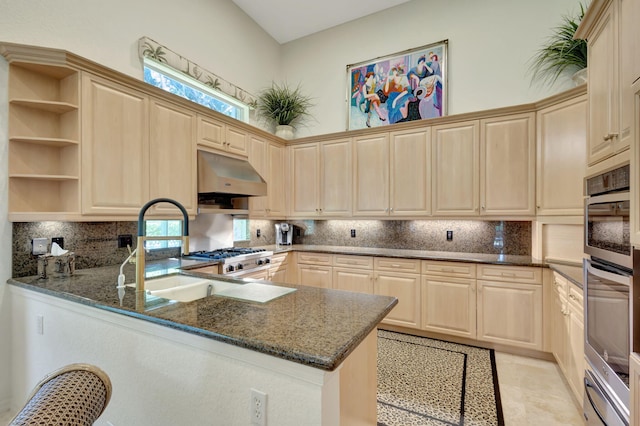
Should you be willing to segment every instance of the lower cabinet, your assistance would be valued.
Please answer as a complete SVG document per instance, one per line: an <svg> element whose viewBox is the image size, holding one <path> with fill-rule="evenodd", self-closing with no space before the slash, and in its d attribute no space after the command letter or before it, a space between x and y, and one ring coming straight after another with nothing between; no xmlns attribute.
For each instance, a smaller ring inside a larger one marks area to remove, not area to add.
<svg viewBox="0 0 640 426"><path fill-rule="evenodd" d="M364 270L348 268L334 267L333 270L333 288L343 290L362 293L373 294L374 292L374 284L373 286L374 275L372 270Z"/></svg>
<svg viewBox="0 0 640 426"><path fill-rule="evenodd" d="M478 340L486 341L537 350L542 350L542 285L477 280L477 336Z"/></svg>
<svg viewBox="0 0 640 426"><path fill-rule="evenodd" d="M472 339L476 339L476 279L461 279L432 276L422 276L422 329L429 331L460 336Z"/></svg>
<svg viewBox="0 0 640 426"><path fill-rule="evenodd" d="M397 297L398 303L394 309L388 314L382 322L384 323L413 328L420 328L420 276L415 274L380 272L375 272L374 277L374 294Z"/></svg>
<svg viewBox="0 0 640 426"><path fill-rule="evenodd" d="M584 354L584 334L583 297L582 290L569 282L558 274L554 272L554 299L553 310L551 314L553 323L553 353L560 369L563 373L577 401L582 405L583 397L583 380L585 367Z"/></svg>
<svg viewBox="0 0 640 426"><path fill-rule="evenodd" d="M288 265L289 253L279 253L273 255L271 259L271 267L269 268L268 279L269 281L277 283L289 283L289 270Z"/></svg>
<svg viewBox="0 0 640 426"><path fill-rule="evenodd" d="M328 266L308 265L302 264L298 266L298 283L302 285L324 288L332 288L332 267Z"/></svg>

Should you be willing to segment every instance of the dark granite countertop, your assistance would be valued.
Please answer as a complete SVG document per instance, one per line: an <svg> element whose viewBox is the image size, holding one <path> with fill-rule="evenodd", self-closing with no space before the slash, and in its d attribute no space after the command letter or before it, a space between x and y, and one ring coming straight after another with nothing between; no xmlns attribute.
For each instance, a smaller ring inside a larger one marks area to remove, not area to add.
<svg viewBox="0 0 640 426"><path fill-rule="evenodd" d="M117 313L137 318L313 367L331 371L338 367L398 302L396 298L287 284L281 286L296 288L295 292L263 304L213 296L186 303L178 302L142 294L137 299L135 289L127 289L122 307L119 303L115 286L120 266L77 270L72 277L42 279L35 277L12 278L7 283L20 287ZM178 268L192 266L198 262L185 259L170 259L147 264L147 276L157 276L176 272ZM125 272L127 283L134 281L135 275L134 265L126 265ZM250 281L232 279L216 276L217 280L245 283ZM185 273L210 278L212 276L185 271Z"/></svg>
<svg viewBox="0 0 640 426"><path fill-rule="evenodd" d="M340 254L404 258L444 261L464 262L521 266L547 266L542 260L535 259L530 256L518 255L505 255L474 253L416 250L394 249L359 247L338 246L318 245L305 245L302 244L285 247L281 246L277 247L274 245L261 247L276 253L290 251L302 251Z"/></svg>
<svg viewBox="0 0 640 426"><path fill-rule="evenodd" d="M557 272L564 277L569 280L580 288L583 288L583 283L584 279L583 274L583 269L581 265L575 264L552 263L548 263L548 266L553 270Z"/></svg>

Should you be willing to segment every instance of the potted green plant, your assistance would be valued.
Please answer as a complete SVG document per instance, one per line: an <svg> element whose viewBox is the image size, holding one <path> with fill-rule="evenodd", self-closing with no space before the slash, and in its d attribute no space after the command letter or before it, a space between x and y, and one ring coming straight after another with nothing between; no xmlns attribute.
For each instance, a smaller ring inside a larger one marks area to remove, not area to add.
<svg viewBox="0 0 640 426"><path fill-rule="evenodd" d="M286 83L279 85L273 81L272 86L261 91L258 96L256 110L257 114L268 122L276 126L276 135L286 139L291 139L293 136L293 129L301 123L302 119L309 116L309 110L312 105L310 98L302 93L299 85L294 89L290 88Z"/></svg>
<svg viewBox="0 0 640 426"><path fill-rule="evenodd" d="M566 72L572 72L579 76L583 75L584 80L577 83L586 82L587 52L587 45L585 40L579 39L574 39L574 35L585 13L585 6L580 2L580 9L576 16L568 15L563 16L560 24L553 29L553 33L548 39L546 45L539 49L531 60L530 67L532 82L537 82L554 84L559 76Z"/></svg>

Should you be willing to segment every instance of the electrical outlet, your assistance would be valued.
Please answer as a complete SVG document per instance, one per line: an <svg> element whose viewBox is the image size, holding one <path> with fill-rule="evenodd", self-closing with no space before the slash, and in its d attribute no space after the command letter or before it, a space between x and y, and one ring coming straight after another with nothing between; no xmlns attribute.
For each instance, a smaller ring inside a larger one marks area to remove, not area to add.
<svg viewBox="0 0 640 426"><path fill-rule="evenodd" d="M261 230L259 229L257 229L256 234L256 235L258 239L261 235Z"/></svg>
<svg viewBox="0 0 640 426"><path fill-rule="evenodd" d="M52 240L52 244L55 243L59 244L58 245L61 249L64 248L64 238L62 237L53 237Z"/></svg>
<svg viewBox="0 0 640 426"><path fill-rule="evenodd" d="M133 238L131 234L125 234L123 235L118 235L118 248L126 248L127 246L132 247L133 245Z"/></svg>
<svg viewBox="0 0 640 426"><path fill-rule="evenodd" d="M266 416L267 410L267 394L252 388L251 391L250 408L251 426L267 426L267 420Z"/></svg>
<svg viewBox="0 0 640 426"><path fill-rule="evenodd" d="M452 241L453 239L453 232L452 230L448 230L447 232L446 230L446 240L448 241Z"/></svg>
<svg viewBox="0 0 640 426"><path fill-rule="evenodd" d="M32 241L32 254L35 255L42 255L47 253L48 243L48 238L34 238Z"/></svg>
<svg viewBox="0 0 640 426"><path fill-rule="evenodd" d="M355 229L351 229L351 237L354 238L356 237L356 231Z"/></svg>
<svg viewBox="0 0 640 426"><path fill-rule="evenodd" d="M43 315L37 315L36 320L37 318L37 334L42 335L44 334L44 319Z"/></svg>

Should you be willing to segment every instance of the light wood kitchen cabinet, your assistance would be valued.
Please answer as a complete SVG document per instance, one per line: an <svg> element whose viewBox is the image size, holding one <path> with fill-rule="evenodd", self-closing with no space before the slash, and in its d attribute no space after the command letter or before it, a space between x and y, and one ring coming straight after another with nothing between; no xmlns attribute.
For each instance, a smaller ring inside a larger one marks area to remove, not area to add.
<svg viewBox="0 0 640 426"><path fill-rule="evenodd" d="M631 162L634 166L631 167L632 175L632 182L630 186L631 199L630 234L630 241L634 247L640 247L640 120L635 120L633 133L634 135L634 142L631 147ZM631 89L633 93L633 110L636 117L640 117L640 78L632 85Z"/></svg>
<svg viewBox="0 0 640 426"><path fill-rule="evenodd" d="M513 115L480 120L480 215L535 215L535 115L531 113Z"/></svg>
<svg viewBox="0 0 640 426"><path fill-rule="evenodd" d="M324 217L351 216L352 147L350 138L291 146L290 162L292 195L290 217Z"/></svg>
<svg viewBox="0 0 640 426"><path fill-rule="evenodd" d="M398 303L382 322L389 324L412 328L421 328L421 292L420 261L411 259L383 258L375 257L374 262L374 294L392 296L398 298ZM414 271L417 273L410 273L404 271Z"/></svg>
<svg viewBox="0 0 640 426"><path fill-rule="evenodd" d="M468 263L436 261L429 261L423 260L421 264L422 276L422 326L424 330L475 339L476 335L476 265Z"/></svg>
<svg viewBox="0 0 640 426"><path fill-rule="evenodd" d="M389 212L390 216L414 216L427 215L431 213L431 145L429 128L419 128L421 129L394 132L390 132L390 201Z"/></svg>
<svg viewBox="0 0 640 426"><path fill-rule="evenodd" d="M196 216L197 210L197 200L196 131L196 114L172 103L151 98L150 103L150 148L149 152L150 172L150 187L149 194L151 199L163 197L173 199L181 203L190 215ZM176 216L179 212L175 206L166 203L162 203L151 207L149 215L165 215Z"/></svg>
<svg viewBox="0 0 640 426"><path fill-rule="evenodd" d="M477 284L477 338L480 340L537 350L542 350L542 274L539 268L490 265L478 265L477 270L478 277Z"/></svg>
<svg viewBox="0 0 640 426"><path fill-rule="evenodd" d="M587 161L587 95L581 95L575 98L542 109L537 112L537 172L536 213L540 215L569 215L582 216L584 211L583 187Z"/></svg>
<svg viewBox="0 0 640 426"><path fill-rule="evenodd" d="M289 283L288 265L289 263L289 253L276 253L271 258L271 265L268 271L268 280L273 282L280 283Z"/></svg>
<svg viewBox="0 0 640 426"><path fill-rule="evenodd" d="M553 354L571 389L578 401L582 404L584 369L585 371L584 350L583 299L582 289L571 283L556 272L554 272L554 305L552 314L553 324Z"/></svg>
<svg viewBox="0 0 640 426"><path fill-rule="evenodd" d="M373 257L365 256L341 255L334 255L333 262L333 288L336 289L370 294L374 293Z"/></svg>
<svg viewBox="0 0 640 426"><path fill-rule="evenodd" d="M246 131L206 116L198 115L198 144L207 147L221 151L247 157L248 153L248 135Z"/></svg>
<svg viewBox="0 0 640 426"><path fill-rule="evenodd" d="M353 216L387 216L389 212L389 138L388 133L384 133L353 138L353 212Z"/></svg>
<svg viewBox="0 0 640 426"><path fill-rule="evenodd" d="M433 158L433 214L437 216L466 216L479 214L479 121L473 121L434 126L432 130Z"/></svg>
<svg viewBox="0 0 640 426"><path fill-rule="evenodd" d="M620 42L619 37L621 0L598 0L591 3L576 33L576 37L586 39L588 44L588 61L589 65L588 94L589 111L588 166L593 165L629 147L630 141L630 133L628 128L622 126L620 110L621 96L620 71Z"/></svg>
<svg viewBox="0 0 640 426"><path fill-rule="evenodd" d="M298 283L302 285L332 289L333 270L331 266L333 262L333 257L331 254L310 252L297 252L297 273Z"/></svg>
<svg viewBox="0 0 640 426"><path fill-rule="evenodd" d="M256 170L267 183L267 196L259 197L250 197L249 203L250 207L250 217L284 218L286 210L285 199L285 150L284 146L266 140L257 136L250 135L250 152L249 161Z"/></svg>
<svg viewBox="0 0 640 426"><path fill-rule="evenodd" d="M121 215L136 216L141 208L149 199L149 97L145 94L109 80L83 72L82 84L82 213L88 215Z"/></svg>
<svg viewBox="0 0 640 426"><path fill-rule="evenodd" d="M8 113L9 135L8 160L8 207L9 219L13 221L34 220L60 220L80 213L80 114L79 110L80 96L79 72L63 66L43 65L26 62L12 62L9 67L9 106Z"/></svg>

